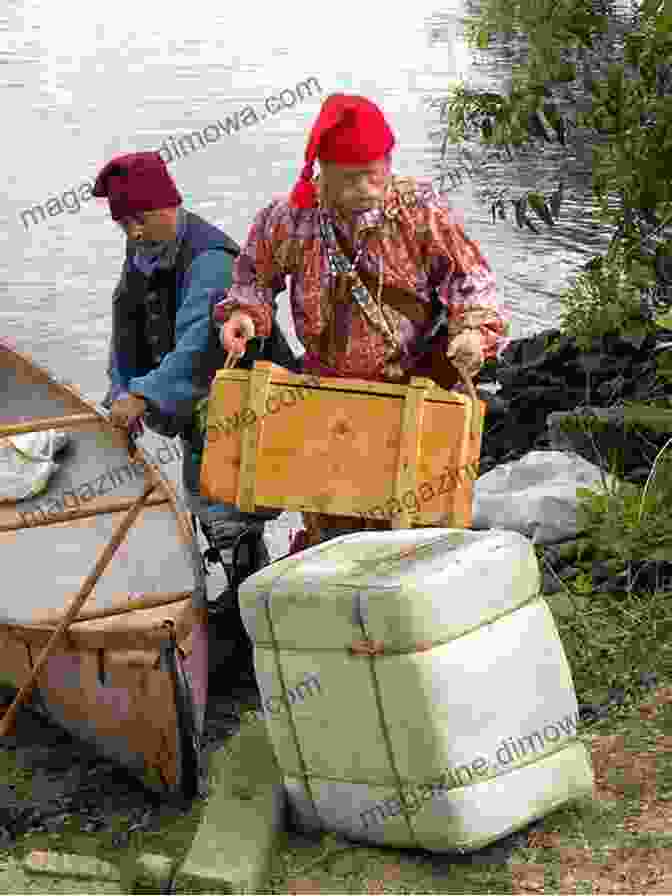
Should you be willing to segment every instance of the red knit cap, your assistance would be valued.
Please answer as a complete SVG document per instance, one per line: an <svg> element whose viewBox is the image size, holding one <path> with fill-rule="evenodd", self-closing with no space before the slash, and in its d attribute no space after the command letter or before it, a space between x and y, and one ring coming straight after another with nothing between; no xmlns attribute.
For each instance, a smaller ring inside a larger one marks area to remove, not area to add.
<svg viewBox="0 0 672 896"><path fill-rule="evenodd" d="M291 206L305 209L317 206L317 192L312 182L315 159L343 165L367 164L384 157L394 146L395 138L378 106L364 97L344 94L331 94L324 102L311 132L305 155L305 165L289 199Z"/></svg>
<svg viewBox="0 0 672 896"><path fill-rule="evenodd" d="M92 195L98 197L108 197L111 215L114 221L141 212L179 206L182 202L182 198L159 152L145 152L123 155L111 160L101 171L96 180Z"/></svg>

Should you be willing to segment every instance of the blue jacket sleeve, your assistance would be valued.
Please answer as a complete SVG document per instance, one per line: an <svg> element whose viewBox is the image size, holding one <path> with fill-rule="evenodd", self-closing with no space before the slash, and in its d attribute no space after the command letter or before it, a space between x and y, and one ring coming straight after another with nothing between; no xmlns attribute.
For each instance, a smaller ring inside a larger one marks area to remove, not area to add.
<svg viewBox="0 0 672 896"><path fill-rule="evenodd" d="M178 404L198 398L193 381L194 364L207 349L210 323L210 307L213 294L229 287L231 283L233 257L223 250L209 250L196 257L185 275L182 293L182 300L177 310L175 333L176 348L164 357L160 366L143 376L129 379L127 391L141 395L167 413L174 413Z"/></svg>

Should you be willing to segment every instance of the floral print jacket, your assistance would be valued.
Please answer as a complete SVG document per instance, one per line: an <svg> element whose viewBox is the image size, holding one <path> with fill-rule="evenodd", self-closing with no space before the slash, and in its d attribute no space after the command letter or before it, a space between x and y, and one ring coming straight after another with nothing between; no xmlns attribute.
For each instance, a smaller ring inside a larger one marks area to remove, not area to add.
<svg viewBox="0 0 672 896"><path fill-rule="evenodd" d="M326 249L320 237L319 209L293 209L285 198L274 200L257 214L242 252L234 264L232 285L215 307L215 321L224 322L232 310L241 309L254 320L257 335L264 337L270 333L274 298L286 288L285 277L291 277L290 301L296 333L308 356L348 377L384 380L385 365L392 351L382 332L371 326L355 301L335 302ZM462 216L435 191L430 181L393 177L382 207L356 215L354 253L362 248L358 269L378 277L382 260L385 284L406 289L430 307L433 288L449 310L449 333L452 338L466 328L480 329L485 360L495 357L508 343L506 324L495 295L495 277L477 244L465 234ZM383 303L385 315L401 348L401 370L410 369L415 363L409 348L423 327ZM339 237L350 233L336 212L328 213Z"/></svg>

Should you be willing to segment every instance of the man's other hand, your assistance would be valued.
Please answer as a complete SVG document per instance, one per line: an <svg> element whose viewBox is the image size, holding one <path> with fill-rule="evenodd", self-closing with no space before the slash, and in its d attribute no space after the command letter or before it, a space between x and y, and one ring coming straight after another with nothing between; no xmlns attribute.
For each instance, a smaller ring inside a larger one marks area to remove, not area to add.
<svg viewBox="0 0 672 896"><path fill-rule="evenodd" d="M475 330L466 330L456 336L449 344L446 356L455 366L460 368L472 377L479 372L484 362L484 356L480 332Z"/></svg>

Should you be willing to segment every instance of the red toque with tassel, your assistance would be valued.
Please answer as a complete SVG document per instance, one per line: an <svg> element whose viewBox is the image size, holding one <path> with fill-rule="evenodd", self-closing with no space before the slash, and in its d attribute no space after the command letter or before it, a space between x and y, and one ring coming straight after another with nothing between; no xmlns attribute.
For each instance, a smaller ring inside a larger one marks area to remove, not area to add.
<svg viewBox="0 0 672 896"><path fill-rule="evenodd" d="M307 209L317 206L317 192L312 182L314 161L319 160L344 165L368 164L384 157L394 146L395 138L382 113L377 105L364 97L344 94L331 94L324 102L311 132L305 156L305 163L300 179L292 191L289 201L293 207Z"/></svg>

